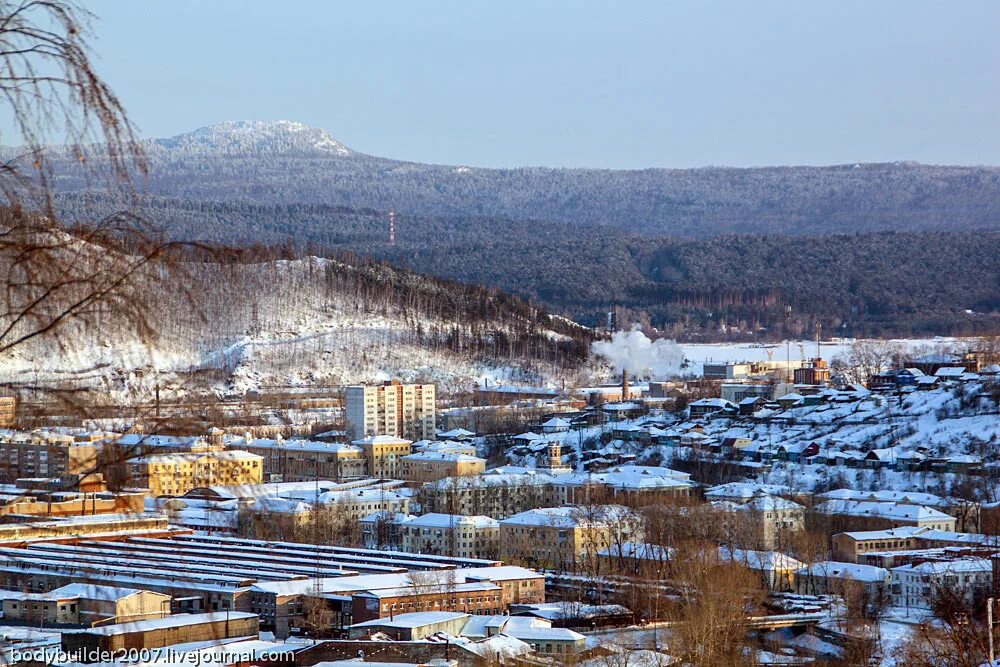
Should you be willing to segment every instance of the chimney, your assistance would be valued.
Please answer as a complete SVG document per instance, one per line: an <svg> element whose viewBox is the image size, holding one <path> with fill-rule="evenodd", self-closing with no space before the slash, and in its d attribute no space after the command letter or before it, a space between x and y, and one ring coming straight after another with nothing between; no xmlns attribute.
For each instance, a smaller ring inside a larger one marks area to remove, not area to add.
<svg viewBox="0 0 1000 667"><path fill-rule="evenodd" d="M622 401L628 401L630 397L629 391L629 387L628 376L627 370L623 369L622 374Z"/></svg>

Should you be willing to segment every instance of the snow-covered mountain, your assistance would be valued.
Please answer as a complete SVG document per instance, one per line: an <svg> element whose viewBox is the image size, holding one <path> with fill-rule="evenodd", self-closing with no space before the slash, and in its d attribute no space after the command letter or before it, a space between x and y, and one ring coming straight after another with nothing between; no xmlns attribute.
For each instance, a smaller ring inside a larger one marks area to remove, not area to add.
<svg viewBox="0 0 1000 667"><path fill-rule="evenodd" d="M353 151L335 139L324 130L293 121L280 120L276 121L227 121L202 127L190 132L171 137L152 140L151 149L155 152L159 149L188 153L212 155L248 155L267 154L340 156L344 157L352 155Z"/></svg>

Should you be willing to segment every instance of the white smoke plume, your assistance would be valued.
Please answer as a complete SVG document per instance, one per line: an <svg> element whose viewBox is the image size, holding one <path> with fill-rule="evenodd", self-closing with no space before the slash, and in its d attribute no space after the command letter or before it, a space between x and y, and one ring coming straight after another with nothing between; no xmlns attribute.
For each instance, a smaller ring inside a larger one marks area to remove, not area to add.
<svg viewBox="0 0 1000 667"><path fill-rule="evenodd" d="M592 344L592 352L609 360L612 364L616 373L625 370L634 377L649 377L653 379L662 379L678 375L681 371L684 358L682 349L673 341L665 339L651 340L635 325L630 331L621 331L614 333L610 341L597 341Z"/></svg>

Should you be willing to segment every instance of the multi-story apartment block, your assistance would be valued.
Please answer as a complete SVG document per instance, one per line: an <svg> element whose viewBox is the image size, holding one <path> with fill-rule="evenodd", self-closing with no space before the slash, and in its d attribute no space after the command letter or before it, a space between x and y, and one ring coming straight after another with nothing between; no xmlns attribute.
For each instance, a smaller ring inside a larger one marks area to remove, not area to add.
<svg viewBox="0 0 1000 667"><path fill-rule="evenodd" d="M467 516L432 513L407 519L401 526L402 546L404 551L419 553L440 554L457 557L470 558L494 558L498 555L500 526L497 520L484 516Z"/></svg>
<svg viewBox="0 0 1000 667"><path fill-rule="evenodd" d="M532 509L570 504L622 504L632 507L685 500L694 487L687 474L662 467L622 465L597 473L574 473L550 474L551 467L530 469L510 466L498 468L473 476L453 476L426 484L418 492L424 511L470 515L484 515L499 519Z"/></svg>
<svg viewBox="0 0 1000 667"><path fill-rule="evenodd" d="M477 475L485 471L486 460L481 458L460 453L424 451L404 456L401 460L402 466L402 479L412 482L425 483L441 480L447 477Z"/></svg>
<svg viewBox="0 0 1000 667"><path fill-rule="evenodd" d="M263 478L269 482L283 482L306 481L317 479L339 481L346 481L359 478L369 473L364 450L360 447L344 443L332 443L304 440L260 439L241 439L230 442L231 447L258 455L263 458Z"/></svg>
<svg viewBox="0 0 1000 667"><path fill-rule="evenodd" d="M985 598L993 587L993 569L989 560L980 558L961 558L956 560L938 561L931 561L897 567L891 570L893 602L894 606L912 608L931 609L942 594L957 595L970 605L977 597Z"/></svg>
<svg viewBox="0 0 1000 667"><path fill-rule="evenodd" d="M436 413L435 402L435 388L433 384L404 384L394 381L380 385L350 386L345 390L346 415L350 436L356 438L379 435L387 435L415 440L434 438Z"/></svg>
<svg viewBox="0 0 1000 667"><path fill-rule="evenodd" d="M400 478L403 470L402 459L411 453L411 441L390 435L376 435L353 441L353 445L358 447L363 451L368 475L384 479Z"/></svg>
<svg viewBox="0 0 1000 667"><path fill-rule="evenodd" d="M159 496L163 495L174 496L181 495L197 487L260 484L262 480L263 460L262 456L239 450L156 454L129 460L129 486L149 489L150 495Z"/></svg>
<svg viewBox="0 0 1000 667"><path fill-rule="evenodd" d="M574 570L580 565L596 560L599 553L617 543L641 540L638 522L629 520L634 517L629 510L621 506L601 506L592 508L577 505L529 510L500 521L501 558L544 568L563 570Z"/></svg>
<svg viewBox="0 0 1000 667"><path fill-rule="evenodd" d="M553 505L550 475L521 468L497 468L480 475L448 478L424 485L419 491L421 506L425 511L469 515L484 515L500 519L534 508L547 507Z"/></svg>
<svg viewBox="0 0 1000 667"><path fill-rule="evenodd" d="M75 475L81 477L103 470L103 443L90 440L78 440L74 435L45 431L5 433L0 440L0 483L14 484L19 478L49 478Z"/></svg>

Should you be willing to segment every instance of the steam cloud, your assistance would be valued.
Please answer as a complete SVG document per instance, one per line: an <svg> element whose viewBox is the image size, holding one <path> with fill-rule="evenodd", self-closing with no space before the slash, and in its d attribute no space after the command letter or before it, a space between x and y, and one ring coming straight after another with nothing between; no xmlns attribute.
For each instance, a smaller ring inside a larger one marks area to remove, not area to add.
<svg viewBox="0 0 1000 667"><path fill-rule="evenodd" d="M648 376L654 379L663 379L680 373L684 357L682 349L673 341L662 339L651 341L637 326L628 331L615 332L610 341L597 341L592 344L592 352L609 360L614 367L615 372L627 371L632 375L638 377Z"/></svg>

